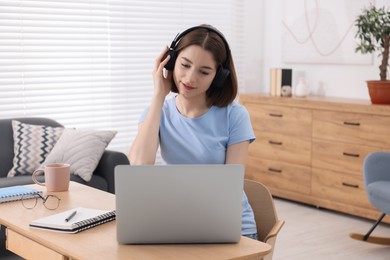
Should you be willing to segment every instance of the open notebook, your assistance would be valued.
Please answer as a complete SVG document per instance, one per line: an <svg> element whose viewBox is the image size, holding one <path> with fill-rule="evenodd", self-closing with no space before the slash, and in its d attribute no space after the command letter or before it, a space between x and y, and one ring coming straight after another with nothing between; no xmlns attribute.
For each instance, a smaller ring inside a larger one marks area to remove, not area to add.
<svg viewBox="0 0 390 260"><path fill-rule="evenodd" d="M30 227L60 232L67 233L77 233L82 231L107 222L114 220L116 216L115 210L102 210L86 208L79 207L74 209L68 210L57 214L42 218L36 220L30 223ZM72 217L68 222L67 219L72 215ZM75 212L77 214L71 214Z"/></svg>

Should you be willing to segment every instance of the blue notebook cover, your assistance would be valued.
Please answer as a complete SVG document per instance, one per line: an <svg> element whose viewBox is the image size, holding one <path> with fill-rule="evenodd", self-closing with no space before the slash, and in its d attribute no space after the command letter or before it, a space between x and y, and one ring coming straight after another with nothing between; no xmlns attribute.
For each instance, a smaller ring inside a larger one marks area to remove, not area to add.
<svg viewBox="0 0 390 260"><path fill-rule="evenodd" d="M42 194L42 191L35 190L35 189L22 186L10 186L12 187L0 188L0 203L8 202L12 201L21 200L23 195L27 195Z"/></svg>

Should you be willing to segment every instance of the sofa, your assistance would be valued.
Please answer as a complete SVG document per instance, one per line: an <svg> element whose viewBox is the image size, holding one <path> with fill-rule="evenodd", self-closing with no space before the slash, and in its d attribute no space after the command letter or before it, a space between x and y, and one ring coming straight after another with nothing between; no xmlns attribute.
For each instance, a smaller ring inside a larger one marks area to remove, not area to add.
<svg viewBox="0 0 390 260"><path fill-rule="evenodd" d="M62 127L62 125L56 121L48 118L17 118L13 119L0 119L0 143L1 147L0 152L0 188L17 185L33 184L31 176L24 176L6 177L13 165L14 151L14 142L12 124L12 120L16 120L27 124L38 125L42 125L54 127ZM125 164L129 164L129 161L126 155L120 152L115 151L105 150L89 182L84 181L83 179L76 175L71 175L71 181L77 182L112 193L115 193L114 180L114 169L116 165ZM44 176L38 176L38 181L44 181Z"/></svg>

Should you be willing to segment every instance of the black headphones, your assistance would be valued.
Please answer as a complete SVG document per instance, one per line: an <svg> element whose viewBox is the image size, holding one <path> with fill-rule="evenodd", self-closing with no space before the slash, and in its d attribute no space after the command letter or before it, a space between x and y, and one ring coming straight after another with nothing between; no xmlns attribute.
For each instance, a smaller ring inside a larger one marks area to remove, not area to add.
<svg viewBox="0 0 390 260"><path fill-rule="evenodd" d="M224 85L226 80L230 74L229 66L230 62L230 56L231 54L229 46L225 38L221 32L215 28L209 25L202 25L198 26L192 27L184 31L176 36L172 42L167 52L164 57L164 60L169 54L171 58L164 67L169 71L173 71L177 57L177 53L175 50L178 42L187 34L197 29L205 29L212 32L216 33L220 37L224 43L226 50L226 59L223 64L218 66L216 74L211 86L214 86L221 89Z"/></svg>

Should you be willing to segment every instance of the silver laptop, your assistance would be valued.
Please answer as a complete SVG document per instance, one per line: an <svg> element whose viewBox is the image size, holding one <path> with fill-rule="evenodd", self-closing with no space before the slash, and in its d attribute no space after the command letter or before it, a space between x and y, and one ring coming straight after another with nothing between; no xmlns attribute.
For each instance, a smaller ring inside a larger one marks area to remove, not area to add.
<svg viewBox="0 0 390 260"><path fill-rule="evenodd" d="M146 165L140 166L120 165L115 168L116 211L117 239L120 244L148 244L171 243L230 243L239 242L241 235L241 224L244 168L240 165Z"/></svg>

